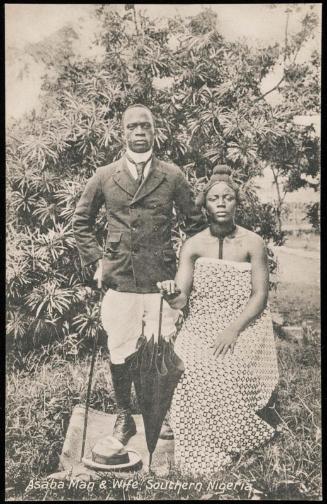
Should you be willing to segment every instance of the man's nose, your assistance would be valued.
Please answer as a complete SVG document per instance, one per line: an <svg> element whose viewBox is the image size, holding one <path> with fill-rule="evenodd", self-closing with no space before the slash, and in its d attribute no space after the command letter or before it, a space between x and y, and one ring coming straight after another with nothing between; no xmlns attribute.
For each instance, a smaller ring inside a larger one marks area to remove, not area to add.
<svg viewBox="0 0 327 504"><path fill-rule="evenodd" d="M136 127L135 134L139 135L144 136L144 131L142 127L142 125L141 127L140 125Z"/></svg>

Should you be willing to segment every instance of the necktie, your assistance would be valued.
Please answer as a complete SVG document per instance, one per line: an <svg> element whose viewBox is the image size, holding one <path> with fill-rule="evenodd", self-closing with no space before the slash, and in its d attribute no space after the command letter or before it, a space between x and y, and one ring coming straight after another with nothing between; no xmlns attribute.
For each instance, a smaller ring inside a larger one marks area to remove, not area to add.
<svg viewBox="0 0 327 504"><path fill-rule="evenodd" d="M139 187L143 181L144 175L144 169L145 167L152 157L152 153L151 156L145 161L144 161L137 163L134 160L127 156L127 158L136 168L138 176L136 181Z"/></svg>
<svg viewBox="0 0 327 504"><path fill-rule="evenodd" d="M144 162L136 163L134 163L134 164L136 168L138 176L137 179L137 184L140 186L143 180L144 170L145 166L147 163L147 161Z"/></svg>

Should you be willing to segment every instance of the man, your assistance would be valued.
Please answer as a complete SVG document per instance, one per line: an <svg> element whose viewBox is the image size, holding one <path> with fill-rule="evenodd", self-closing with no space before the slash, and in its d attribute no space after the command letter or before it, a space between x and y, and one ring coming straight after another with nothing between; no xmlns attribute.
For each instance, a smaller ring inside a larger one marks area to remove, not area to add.
<svg viewBox="0 0 327 504"><path fill-rule="evenodd" d="M104 328L108 334L108 346L110 353L112 381L117 403L118 412L113 435L124 444L137 432L130 410L131 379L125 359L135 352L137 341L142 332L148 339L158 331L160 293L158 293L157 282L174 277L176 270L176 259L171 240L173 205L185 215L185 232L191 236L206 226L202 215L195 205L191 189L178 166L159 161L152 153L155 134L154 120L151 111L143 105L137 104L127 108L123 114L122 123L126 152L122 158L106 166L100 167L88 182L74 214L73 223L75 237L83 267L97 261L96 279L101 279L108 289L103 300L101 315ZM94 222L98 211L103 202L106 206L108 222L108 234L104 258L94 233ZM162 334L166 339L175 334L179 311L172 309L165 301L163 311Z"/></svg>

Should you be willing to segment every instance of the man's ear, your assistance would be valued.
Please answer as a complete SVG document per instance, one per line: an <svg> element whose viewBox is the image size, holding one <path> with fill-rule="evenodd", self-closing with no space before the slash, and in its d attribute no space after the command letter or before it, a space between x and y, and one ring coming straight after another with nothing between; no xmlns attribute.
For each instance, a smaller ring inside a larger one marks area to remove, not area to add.
<svg viewBox="0 0 327 504"><path fill-rule="evenodd" d="M126 138L125 131L123 125L121 125L120 130L121 137L124 143L126 143Z"/></svg>

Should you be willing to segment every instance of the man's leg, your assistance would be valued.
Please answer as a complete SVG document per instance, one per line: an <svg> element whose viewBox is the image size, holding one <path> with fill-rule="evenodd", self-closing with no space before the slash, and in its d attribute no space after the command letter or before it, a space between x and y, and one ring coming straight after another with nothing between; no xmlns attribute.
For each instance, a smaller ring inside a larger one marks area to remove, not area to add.
<svg viewBox="0 0 327 504"><path fill-rule="evenodd" d="M144 316L145 323L144 332L148 340L153 333L157 338L159 320L160 294L145 294L144 297L145 302ZM163 305L162 320L161 332L165 339L174 341L177 329L176 325L181 315L181 311L172 309L164 299ZM174 435L169 423L169 411L164 420L159 437L162 439L173 439Z"/></svg>
<svg viewBox="0 0 327 504"><path fill-rule="evenodd" d="M136 426L133 418L131 414L130 404L131 392L131 386L132 382L127 364L116 364L110 363L111 374L113 386L115 393L117 408L118 411L113 433L113 437L117 438L122 444L126 445L131 437L136 434Z"/></svg>
<svg viewBox="0 0 327 504"><path fill-rule="evenodd" d="M109 290L104 297L101 311L101 315L103 326L108 335L108 345L111 361L110 366L113 386L115 394L118 413L114 429L113 436L125 445L128 441L136 432L136 428L135 423L131 414L130 404L132 380L129 370L129 366L125 363L125 359L135 351L137 341L141 333L142 327L142 317L143 311L141 294L125 293Z"/></svg>

